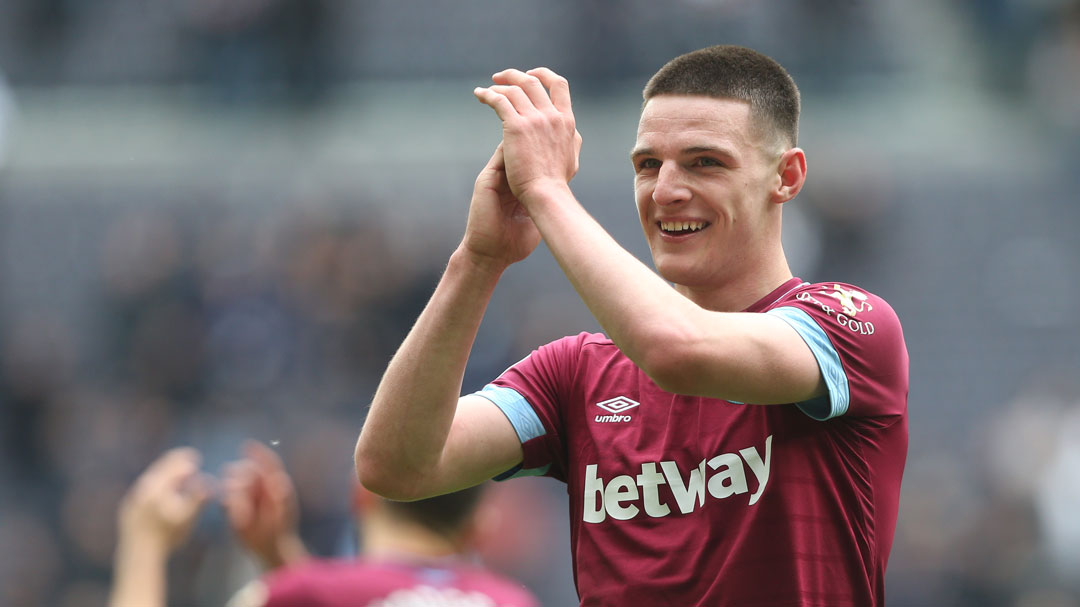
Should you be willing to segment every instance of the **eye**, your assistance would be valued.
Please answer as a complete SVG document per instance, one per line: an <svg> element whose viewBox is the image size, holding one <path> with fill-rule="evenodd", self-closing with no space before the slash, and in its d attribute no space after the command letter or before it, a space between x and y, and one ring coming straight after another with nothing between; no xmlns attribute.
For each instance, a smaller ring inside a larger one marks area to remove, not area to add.
<svg viewBox="0 0 1080 607"><path fill-rule="evenodd" d="M657 170L660 166L660 161L654 158L644 158L637 161L635 167L638 172L650 170Z"/></svg>
<svg viewBox="0 0 1080 607"><path fill-rule="evenodd" d="M695 159L692 166L705 167L721 167L725 166L723 162L715 158L706 156L702 156Z"/></svg>

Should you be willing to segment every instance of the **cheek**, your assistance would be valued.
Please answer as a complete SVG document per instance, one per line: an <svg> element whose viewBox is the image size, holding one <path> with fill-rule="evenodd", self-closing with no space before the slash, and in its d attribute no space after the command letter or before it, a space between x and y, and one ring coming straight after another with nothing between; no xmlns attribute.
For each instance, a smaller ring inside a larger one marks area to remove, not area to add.
<svg viewBox="0 0 1080 607"><path fill-rule="evenodd" d="M649 204L651 198L646 190L636 187L634 192L636 209L638 213L640 220L643 224L646 222L647 215L649 208Z"/></svg>

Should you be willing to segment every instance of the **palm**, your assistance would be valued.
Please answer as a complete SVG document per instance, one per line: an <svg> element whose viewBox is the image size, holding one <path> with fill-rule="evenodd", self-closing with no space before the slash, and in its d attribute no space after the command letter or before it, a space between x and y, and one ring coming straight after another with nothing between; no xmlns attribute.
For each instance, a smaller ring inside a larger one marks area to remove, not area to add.
<svg viewBox="0 0 1080 607"><path fill-rule="evenodd" d="M486 257L499 259L509 264L522 260L530 254L539 243L541 236L525 209L512 193L506 179L503 162L501 145L477 179L471 204L466 235L466 244L473 253Z"/></svg>

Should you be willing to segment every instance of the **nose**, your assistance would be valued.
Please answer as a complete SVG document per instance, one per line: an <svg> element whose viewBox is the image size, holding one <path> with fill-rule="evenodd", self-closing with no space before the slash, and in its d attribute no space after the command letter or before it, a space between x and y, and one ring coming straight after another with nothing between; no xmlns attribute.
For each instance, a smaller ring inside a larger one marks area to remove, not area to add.
<svg viewBox="0 0 1080 607"><path fill-rule="evenodd" d="M669 205L689 200L691 193L686 185L681 169L674 163L664 162L659 169L652 196L654 202L660 205Z"/></svg>

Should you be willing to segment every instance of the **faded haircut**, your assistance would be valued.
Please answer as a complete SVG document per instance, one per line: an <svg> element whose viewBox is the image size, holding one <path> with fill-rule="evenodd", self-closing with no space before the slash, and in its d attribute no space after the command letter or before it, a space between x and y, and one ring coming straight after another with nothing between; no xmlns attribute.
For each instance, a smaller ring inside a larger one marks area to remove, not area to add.
<svg viewBox="0 0 1080 607"><path fill-rule="evenodd" d="M484 490L483 484L456 492L411 502L386 501L388 508L398 517L417 523L430 530L445 536L453 536L465 529L475 511Z"/></svg>
<svg viewBox="0 0 1080 607"><path fill-rule="evenodd" d="M663 66L648 82L642 92L645 103L655 96L666 95L706 96L715 98L741 100L750 103L751 116L766 135L770 134L783 140L789 146L797 145L800 108L800 93L792 77L778 62L760 52L744 47L732 45L718 45L701 49L676 57Z"/></svg>

